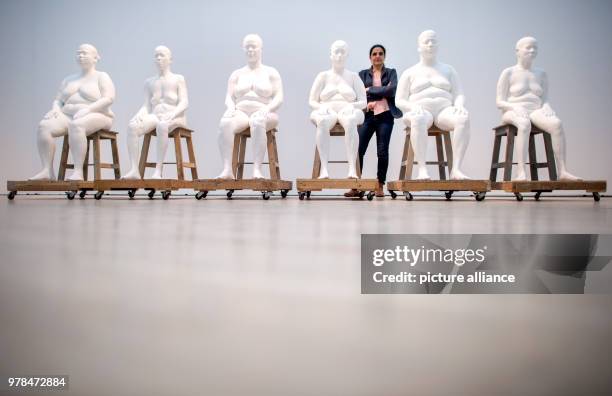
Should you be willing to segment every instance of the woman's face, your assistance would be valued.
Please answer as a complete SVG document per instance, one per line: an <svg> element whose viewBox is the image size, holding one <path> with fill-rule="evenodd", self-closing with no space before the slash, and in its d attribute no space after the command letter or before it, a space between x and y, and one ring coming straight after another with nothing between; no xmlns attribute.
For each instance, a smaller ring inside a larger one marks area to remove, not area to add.
<svg viewBox="0 0 612 396"><path fill-rule="evenodd" d="M370 54L370 60L372 65L375 66L380 66L384 64L385 59L385 55L384 50L380 47L377 47L373 48Z"/></svg>
<svg viewBox="0 0 612 396"><path fill-rule="evenodd" d="M76 56L77 63L84 69L90 68L92 66L96 64L97 60L97 51L89 45L81 45L77 51Z"/></svg>
<svg viewBox="0 0 612 396"><path fill-rule="evenodd" d="M249 61L257 61L261 59L261 45L257 40L253 40L249 39L244 44L243 48L246 54Z"/></svg>

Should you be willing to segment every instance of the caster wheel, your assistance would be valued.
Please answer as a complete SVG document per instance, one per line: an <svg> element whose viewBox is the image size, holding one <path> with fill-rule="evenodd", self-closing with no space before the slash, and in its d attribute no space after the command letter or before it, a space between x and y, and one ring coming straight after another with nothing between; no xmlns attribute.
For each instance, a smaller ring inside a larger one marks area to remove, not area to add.
<svg viewBox="0 0 612 396"><path fill-rule="evenodd" d="M304 200L306 195L307 194L303 192L299 192L299 200Z"/></svg>
<svg viewBox="0 0 612 396"><path fill-rule="evenodd" d="M67 198L67 199L72 200L75 198L77 192L75 191L69 191L65 193Z"/></svg>
<svg viewBox="0 0 612 396"><path fill-rule="evenodd" d="M389 192L392 199L396 199L397 197L397 193L395 193L395 191L390 190Z"/></svg>
<svg viewBox="0 0 612 396"><path fill-rule="evenodd" d="M95 193L94 197L96 200L100 200L102 197L104 193L103 191L99 191Z"/></svg>
<svg viewBox="0 0 612 396"><path fill-rule="evenodd" d="M7 198L10 200L13 200L15 197L17 193L17 191L11 191L7 194Z"/></svg>
<svg viewBox="0 0 612 396"><path fill-rule="evenodd" d="M228 199L232 199L232 197L234 190L228 190L226 194L227 198Z"/></svg>
<svg viewBox="0 0 612 396"><path fill-rule="evenodd" d="M310 199L311 193L311 191L307 191L306 194L306 198L309 199Z"/></svg>
<svg viewBox="0 0 612 396"><path fill-rule="evenodd" d="M367 196L367 200L370 201L372 201L373 200L375 195L374 192L368 192Z"/></svg>
<svg viewBox="0 0 612 396"><path fill-rule="evenodd" d="M163 200L168 200L169 196L170 198L171 192L172 191L167 190L166 191L162 191L162 196Z"/></svg>
<svg viewBox="0 0 612 396"><path fill-rule="evenodd" d="M149 199L153 199L156 191L155 189L151 189L147 195L148 195Z"/></svg>
<svg viewBox="0 0 612 396"><path fill-rule="evenodd" d="M600 200L600 196L599 192L593 192L593 197L594 201L599 202Z"/></svg>
<svg viewBox="0 0 612 396"><path fill-rule="evenodd" d="M288 194L288 192L289 190L284 189L286 190L281 190L281 196L282 198L286 198Z"/></svg>
<svg viewBox="0 0 612 396"><path fill-rule="evenodd" d="M86 190L81 190L79 193L79 195L80 199L84 199L86 195L87 191L86 193Z"/></svg>
<svg viewBox="0 0 612 396"><path fill-rule="evenodd" d="M475 197L476 201L483 201L485 199L486 193L484 192L477 192L476 194L475 192Z"/></svg>
<svg viewBox="0 0 612 396"><path fill-rule="evenodd" d="M448 191L444 193L445 195L446 200L450 200L452 199L453 191Z"/></svg>
<svg viewBox="0 0 612 396"><path fill-rule="evenodd" d="M360 191L359 194L359 199L363 199L365 195L365 191Z"/></svg>
<svg viewBox="0 0 612 396"><path fill-rule="evenodd" d="M539 201L540 200L541 192L536 192L535 196L534 197L536 201Z"/></svg>
<svg viewBox="0 0 612 396"><path fill-rule="evenodd" d="M198 200L202 200L200 199L206 198L208 191L198 191L200 192L196 193L195 198Z"/></svg>
<svg viewBox="0 0 612 396"><path fill-rule="evenodd" d="M411 193L409 192L404 192L405 198L408 201L412 201L413 199L413 197Z"/></svg>
<svg viewBox="0 0 612 396"><path fill-rule="evenodd" d="M266 191L267 192L262 192L262 198L265 200L269 200L271 195L271 193Z"/></svg>
<svg viewBox="0 0 612 396"><path fill-rule="evenodd" d="M134 189L130 189L132 190L128 190L128 195L130 199L134 199L136 190Z"/></svg>
<svg viewBox="0 0 612 396"><path fill-rule="evenodd" d="M522 194L517 192L518 193L515 193L516 200L519 201L523 201L523 196Z"/></svg>

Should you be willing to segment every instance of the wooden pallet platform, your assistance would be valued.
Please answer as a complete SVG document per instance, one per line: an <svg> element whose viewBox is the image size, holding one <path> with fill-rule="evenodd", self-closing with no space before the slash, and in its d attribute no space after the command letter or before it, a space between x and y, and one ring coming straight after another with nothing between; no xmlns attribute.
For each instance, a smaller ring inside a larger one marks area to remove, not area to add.
<svg viewBox="0 0 612 396"><path fill-rule="evenodd" d="M94 182L95 189L98 191L95 196L96 199L100 199L105 191L127 190L129 198L133 199L137 190L142 189L147 190L149 199L153 199L157 191L160 191L161 195L164 200L168 199L172 192L181 188L183 184L188 183L185 181L181 181L174 179L146 179L132 180L120 179L118 180L101 180Z"/></svg>
<svg viewBox="0 0 612 396"><path fill-rule="evenodd" d="M7 181L8 198L12 201L19 191L38 192L66 192L66 194L69 199L73 199L77 192L80 192L82 197L84 196L86 191L94 190L94 181L62 181L40 180L26 180L24 181Z"/></svg>
<svg viewBox="0 0 612 396"><path fill-rule="evenodd" d="M506 192L513 193L518 201L522 201L523 197L521 193L528 192L534 192L537 201L543 192L551 192L556 190L575 191L585 191L592 194L595 201L600 201L600 193L607 191L607 182L604 180L578 180L576 181L514 181L492 182L491 186L493 190L502 190Z"/></svg>
<svg viewBox="0 0 612 396"><path fill-rule="evenodd" d="M300 200L304 200L305 196L309 198L312 191L321 191L325 189L355 189L363 192L361 198L364 196L366 191L368 191L368 200L372 200L374 196L373 192L378 186L378 179L330 179L297 179L296 184Z"/></svg>
<svg viewBox="0 0 612 396"><path fill-rule="evenodd" d="M288 192L294 187L291 181L271 179L241 179L237 180L233 179L200 179L193 182L193 189L199 191L196 195L196 199L200 199L205 198L209 191L226 190L228 199L231 199L234 191L241 190L249 190L261 192L262 196L265 200L269 199L272 191L280 191L282 199L286 197Z"/></svg>
<svg viewBox="0 0 612 396"><path fill-rule="evenodd" d="M491 190L491 182L488 180L400 180L387 182L387 188L391 194L392 198L396 198L397 194L394 192L399 191L403 192L407 200L413 200L411 192L424 191L444 191L447 200L451 199L453 192L458 191L469 191L474 192L476 200L480 201L484 200L486 193Z"/></svg>

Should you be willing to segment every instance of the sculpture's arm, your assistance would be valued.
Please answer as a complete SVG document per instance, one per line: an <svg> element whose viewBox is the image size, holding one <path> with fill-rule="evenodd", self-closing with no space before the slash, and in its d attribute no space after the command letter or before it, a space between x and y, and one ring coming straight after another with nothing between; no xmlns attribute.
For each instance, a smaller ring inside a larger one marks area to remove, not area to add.
<svg viewBox="0 0 612 396"><path fill-rule="evenodd" d="M98 100L89 105L90 112L99 112L103 109L109 106L114 102L115 96L115 88L113 83L109 75L104 72L100 72L98 82L100 90L101 96Z"/></svg>
<svg viewBox="0 0 612 396"><path fill-rule="evenodd" d="M318 110L322 105L320 101L320 94L324 87L325 81L324 72L320 72L317 76L314 81L310 91L309 98L309 103L310 107L314 110Z"/></svg>
<svg viewBox="0 0 612 396"><path fill-rule="evenodd" d="M275 95L267 106L270 112L275 112L282 104L284 99L284 95L281 77L277 70L270 68L271 70L270 79Z"/></svg>
<svg viewBox="0 0 612 396"><path fill-rule="evenodd" d="M455 69L451 67L450 70L450 80L452 88L451 87L454 99L454 106L458 109L465 109L465 97L462 85L458 76L458 74Z"/></svg>
<svg viewBox="0 0 612 396"><path fill-rule="evenodd" d="M62 111L64 104L63 96L63 92L65 88L67 79L64 79L61 84L58 92L52 104L52 109L45 114L44 119L57 118Z"/></svg>
<svg viewBox="0 0 612 396"><path fill-rule="evenodd" d="M507 101L509 88L510 78L511 73L510 69L505 69L501 74L498 81L497 85L496 104L498 108L505 112L513 110L515 106L511 103Z"/></svg>
<svg viewBox="0 0 612 396"><path fill-rule="evenodd" d="M548 82L548 78L546 72L542 71L541 81L542 93L541 97L542 103L542 110L546 116L554 116L556 115L549 102L548 101L548 89L549 87Z"/></svg>
<svg viewBox="0 0 612 396"><path fill-rule="evenodd" d="M227 91L225 101L227 111L235 111L236 104L233 97L236 84L238 80L238 74L235 70L230 76L228 80Z"/></svg>
<svg viewBox="0 0 612 396"><path fill-rule="evenodd" d="M395 102L397 107L405 114L412 110L412 105L408 99L410 96L410 83L411 77L409 72L406 71L401 74L397 87L396 96Z"/></svg>
<svg viewBox="0 0 612 396"><path fill-rule="evenodd" d="M366 108L367 104L367 94L363 82L357 73L353 73L353 82L352 86L356 94L356 100L352 103L354 108L358 110L362 110Z"/></svg>
<svg viewBox="0 0 612 396"><path fill-rule="evenodd" d="M182 76L178 76L178 102L176 107L172 115L171 119L173 119L180 115L182 115L189 105L187 88L185 78Z"/></svg>

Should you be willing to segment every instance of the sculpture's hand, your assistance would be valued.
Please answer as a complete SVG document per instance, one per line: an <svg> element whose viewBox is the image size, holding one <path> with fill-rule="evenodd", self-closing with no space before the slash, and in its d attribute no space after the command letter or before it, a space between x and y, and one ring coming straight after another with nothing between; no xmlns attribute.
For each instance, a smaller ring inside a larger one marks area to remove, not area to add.
<svg viewBox="0 0 612 396"><path fill-rule="evenodd" d="M169 112L164 114L159 117L161 122L162 121L168 122L174 119L176 116L173 112Z"/></svg>
<svg viewBox="0 0 612 396"><path fill-rule="evenodd" d="M59 113L57 110L53 109L46 113L43 119L47 120L51 119L55 119L59 117Z"/></svg>
<svg viewBox="0 0 612 396"><path fill-rule="evenodd" d="M75 113L73 117L73 119L78 119L83 117L91 113L91 111L87 108L83 108Z"/></svg>
<svg viewBox="0 0 612 396"><path fill-rule="evenodd" d="M347 106L343 108L342 109L339 113L339 115L347 117L352 115L354 108L351 106Z"/></svg>
<svg viewBox="0 0 612 396"><path fill-rule="evenodd" d="M230 118L234 117L235 113L236 113L236 109L234 108L227 108L223 115L223 118Z"/></svg>
<svg viewBox="0 0 612 396"><path fill-rule="evenodd" d="M467 116L468 113L464 106L454 106L454 114L460 116Z"/></svg>
<svg viewBox="0 0 612 396"><path fill-rule="evenodd" d="M412 106L409 114L413 116L419 116L424 114L424 112L423 108L419 105L415 105L413 106Z"/></svg>
<svg viewBox="0 0 612 396"><path fill-rule="evenodd" d="M547 102L546 104L543 105L542 110L543 114L547 117L553 117L557 115Z"/></svg>
<svg viewBox="0 0 612 396"><path fill-rule="evenodd" d="M518 116L522 118L529 118L529 114L528 111L524 108L520 106L517 106L513 108L514 113Z"/></svg>

